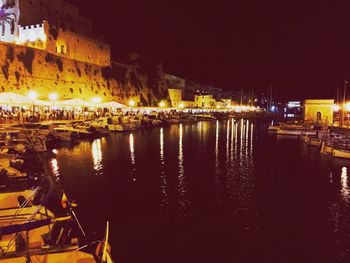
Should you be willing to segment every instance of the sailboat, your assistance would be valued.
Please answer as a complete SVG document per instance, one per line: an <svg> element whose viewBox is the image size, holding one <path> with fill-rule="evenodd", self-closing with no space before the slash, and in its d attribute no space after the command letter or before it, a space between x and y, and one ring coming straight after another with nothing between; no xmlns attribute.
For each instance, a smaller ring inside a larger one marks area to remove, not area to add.
<svg viewBox="0 0 350 263"><path fill-rule="evenodd" d="M106 239L100 242L103 247L102 257L92 252L90 245L83 245L85 234L73 210L74 204L69 202L64 192L56 186L52 178L46 176L36 188L23 191L0 193L0 262L8 263L27 262L37 263L66 262L84 262L93 263L112 262L108 241L109 224L107 222ZM87 247L87 251L82 250Z"/></svg>

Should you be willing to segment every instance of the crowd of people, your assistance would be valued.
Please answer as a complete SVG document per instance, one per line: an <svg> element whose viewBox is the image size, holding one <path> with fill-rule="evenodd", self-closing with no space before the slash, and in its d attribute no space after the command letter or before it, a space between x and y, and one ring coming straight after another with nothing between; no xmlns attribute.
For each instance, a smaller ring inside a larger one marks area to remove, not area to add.
<svg viewBox="0 0 350 263"><path fill-rule="evenodd" d="M128 109L122 110L120 109L116 111L112 112L106 109L99 109L94 111L68 110L47 110L38 108L34 110L34 115L32 110L16 107L15 109L14 107L9 109L7 108L0 108L0 124L16 124L32 122L32 123L37 122L49 121L58 120L87 120L96 119L100 117L108 117L116 115L146 115L151 112L146 113L137 109L129 110ZM172 115L176 114L176 111L174 112L171 111L166 113ZM162 114L160 111L159 113L161 116Z"/></svg>
<svg viewBox="0 0 350 263"><path fill-rule="evenodd" d="M31 122L38 122L54 120L77 120L92 119L100 117L113 115L108 111L88 111L64 110L46 110L38 109L34 111L34 115L32 110L28 110L23 108L13 108L12 110L1 108L0 111L0 124L22 123Z"/></svg>

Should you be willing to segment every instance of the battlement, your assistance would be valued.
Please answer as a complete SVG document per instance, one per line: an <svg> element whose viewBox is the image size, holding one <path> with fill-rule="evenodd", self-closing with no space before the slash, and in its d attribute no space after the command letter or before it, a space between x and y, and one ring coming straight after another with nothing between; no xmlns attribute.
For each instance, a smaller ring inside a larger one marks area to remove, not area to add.
<svg viewBox="0 0 350 263"><path fill-rule="evenodd" d="M18 37L16 43L17 41L20 45L21 44L28 42L35 42L39 41L43 43L46 42L47 37L45 31L45 22L44 22L40 24L31 25L27 26L18 26Z"/></svg>
<svg viewBox="0 0 350 263"><path fill-rule="evenodd" d="M38 28L43 28L44 26L44 22L40 24L39 24L24 26L20 26L19 24L19 28L23 29L21 30L26 30Z"/></svg>

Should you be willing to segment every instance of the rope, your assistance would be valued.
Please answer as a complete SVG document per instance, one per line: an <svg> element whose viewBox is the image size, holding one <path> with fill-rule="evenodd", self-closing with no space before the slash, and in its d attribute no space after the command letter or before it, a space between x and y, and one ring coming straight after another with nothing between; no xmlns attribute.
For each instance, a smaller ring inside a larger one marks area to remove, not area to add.
<svg viewBox="0 0 350 263"><path fill-rule="evenodd" d="M15 241L20 235L20 232L19 232L15 234L10 240L4 252L2 253L4 254L8 251ZM24 223L28 223L39 211L42 207L40 204L34 212L33 210L33 213L29 216L28 217L24 222ZM29 245L28 243L27 245Z"/></svg>

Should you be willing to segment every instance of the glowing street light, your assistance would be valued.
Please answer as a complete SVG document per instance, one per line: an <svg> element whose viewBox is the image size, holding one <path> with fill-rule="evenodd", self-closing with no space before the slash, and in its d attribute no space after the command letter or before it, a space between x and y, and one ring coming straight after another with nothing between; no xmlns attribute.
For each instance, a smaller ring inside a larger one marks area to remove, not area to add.
<svg viewBox="0 0 350 263"><path fill-rule="evenodd" d="M159 107L164 108L166 105L164 101L162 101L159 103Z"/></svg>
<svg viewBox="0 0 350 263"><path fill-rule="evenodd" d="M37 97L37 93L34 91L32 90L27 93L27 97L32 100L32 115L34 116L35 105L34 104L35 100Z"/></svg>
<svg viewBox="0 0 350 263"><path fill-rule="evenodd" d="M50 108L51 112L53 110L55 101L57 101L58 97L57 93L50 93L48 96L48 97L52 103L51 110Z"/></svg>
<svg viewBox="0 0 350 263"><path fill-rule="evenodd" d="M338 112L340 110L340 106L336 104L335 103L332 107L332 108L334 112Z"/></svg>
<svg viewBox="0 0 350 263"><path fill-rule="evenodd" d="M58 98L58 97L57 93L50 93L48 97L50 100L50 101L54 101L53 102L57 100Z"/></svg>
<svg viewBox="0 0 350 263"><path fill-rule="evenodd" d="M35 100L37 97L37 93L34 91L32 90L27 93L28 98L32 99L30 100Z"/></svg>
<svg viewBox="0 0 350 263"><path fill-rule="evenodd" d="M101 102L101 98L99 97L95 97L90 100L95 104L99 104Z"/></svg>
<svg viewBox="0 0 350 263"><path fill-rule="evenodd" d="M179 108L184 109L185 107L184 103L180 103L179 106Z"/></svg>
<svg viewBox="0 0 350 263"><path fill-rule="evenodd" d="M344 103L346 104L344 106L346 107L344 107L346 111L350 111L350 102L346 102L348 103Z"/></svg>
<svg viewBox="0 0 350 263"><path fill-rule="evenodd" d="M130 107L134 107L136 104L137 103L133 100L130 100L128 103Z"/></svg>

